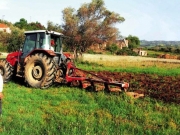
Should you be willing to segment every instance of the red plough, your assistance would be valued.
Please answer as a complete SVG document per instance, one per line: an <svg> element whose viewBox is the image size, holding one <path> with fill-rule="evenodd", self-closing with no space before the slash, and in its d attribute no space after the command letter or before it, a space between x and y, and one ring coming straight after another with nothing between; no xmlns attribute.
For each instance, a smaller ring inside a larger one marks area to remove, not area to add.
<svg viewBox="0 0 180 135"><path fill-rule="evenodd" d="M89 89L94 91L98 91L103 90L109 92L118 92L125 91L126 93L128 86L129 88L129 83L125 82L122 81L122 82L115 81L109 78L105 77L92 73L91 72L80 69L74 66L73 63L69 62L67 65L67 67L66 78L65 78L67 83L73 86L77 86L85 89Z"/></svg>

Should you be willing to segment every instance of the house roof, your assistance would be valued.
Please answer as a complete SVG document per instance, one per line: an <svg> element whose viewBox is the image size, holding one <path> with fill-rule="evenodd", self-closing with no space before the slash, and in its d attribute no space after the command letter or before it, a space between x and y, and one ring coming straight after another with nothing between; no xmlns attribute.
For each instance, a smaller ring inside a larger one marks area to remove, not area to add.
<svg viewBox="0 0 180 135"><path fill-rule="evenodd" d="M0 28L8 28L8 26L2 23L0 23Z"/></svg>

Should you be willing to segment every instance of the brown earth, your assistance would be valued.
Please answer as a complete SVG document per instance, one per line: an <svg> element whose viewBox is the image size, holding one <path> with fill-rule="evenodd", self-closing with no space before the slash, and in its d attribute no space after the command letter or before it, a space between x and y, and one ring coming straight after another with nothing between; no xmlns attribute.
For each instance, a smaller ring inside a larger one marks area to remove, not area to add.
<svg viewBox="0 0 180 135"><path fill-rule="evenodd" d="M142 93L146 96L152 97L157 99L162 100L166 102L173 102L180 103L180 76L175 76L177 77L171 76L159 76L155 74L151 75L152 74L141 74L129 73L111 72L104 71L102 72L94 72L94 73L110 78L114 80L121 81L123 80L129 83L130 85L128 91Z"/></svg>

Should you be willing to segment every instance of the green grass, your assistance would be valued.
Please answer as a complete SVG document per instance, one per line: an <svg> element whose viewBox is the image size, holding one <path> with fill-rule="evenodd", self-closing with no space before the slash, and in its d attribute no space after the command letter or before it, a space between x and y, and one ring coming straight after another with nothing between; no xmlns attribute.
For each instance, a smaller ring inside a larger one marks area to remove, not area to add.
<svg viewBox="0 0 180 135"><path fill-rule="evenodd" d="M167 54L167 52L155 51L150 50L146 50L148 54L149 57L156 57L163 54ZM169 52L168 51L168 53L169 53Z"/></svg>
<svg viewBox="0 0 180 135"><path fill-rule="evenodd" d="M113 94L108 94L101 92L95 93L91 92L87 92L84 90L63 86L55 86L45 90L43 90L30 88L11 82L4 85L3 113L0 119L0 135L8 135L6 134L14 135L32 135L47 134L51 135L58 134L66 135L68 134L72 135L77 134L114 134L145 135L155 135L176 135L180 134L179 130L180 128L180 106L175 104L166 104L149 98L139 99L133 99L123 94L119 95Z"/></svg>
<svg viewBox="0 0 180 135"><path fill-rule="evenodd" d="M157 66L163 64L160 62L154 62L154 65L148 66L145 65L141 67L135 66L127 66L121 67L123 66L117 67L118 66L113 66L113 63L112 66L107 66L102 64L98 64L94 62L82 61L80 61L76 63L77 67L85 70L92 71L103 71L120 72L137 73L154 74L164 76L179 76L180 74L180 64L176 64L177 66L175 67L171 66L171 63L165 63L161 66ZM138 62L144 64L147 62ZM126 66L126 63L125 64ZM166 66L167 65L169 66Z"/></svg>

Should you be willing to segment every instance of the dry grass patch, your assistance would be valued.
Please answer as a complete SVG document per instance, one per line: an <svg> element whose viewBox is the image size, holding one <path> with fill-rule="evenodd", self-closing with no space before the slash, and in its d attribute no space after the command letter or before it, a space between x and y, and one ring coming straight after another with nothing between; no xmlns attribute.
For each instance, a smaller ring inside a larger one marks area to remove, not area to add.
<svg viewBox="0 0 180 135"><path fill-rule="evenodd" d="M130 67L138 67L142 68L151 67L163 67L167 69L178 68L180 68L180 60L169 59L153 58L146 57L134 56L116 56L108 55L94 54L96 55L90 54L84 54L82 60L83 58L83 61L95 62L101 64L106 65L104 66L117 67L127 68Z"/></svg>

